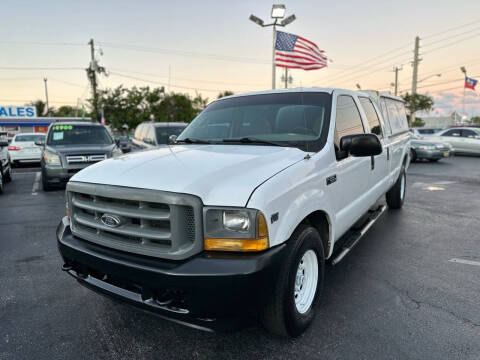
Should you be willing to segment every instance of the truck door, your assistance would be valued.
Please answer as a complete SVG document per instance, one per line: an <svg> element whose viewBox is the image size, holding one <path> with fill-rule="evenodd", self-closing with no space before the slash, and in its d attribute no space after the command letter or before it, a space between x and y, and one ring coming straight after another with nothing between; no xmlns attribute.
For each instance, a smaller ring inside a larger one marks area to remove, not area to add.
<svg viewBox="0 0 480 360"><path fill-rule="evenodd" d="M370 98L366 97L359 97L360 102L364 111L366 120L368 121L369 132L378 136L382 144L383 149L382 153L371 158L371 164L370 179L368 189L372 197L377 198L387 191L389 187L389 172L387 156L387 152L389 152L388 145L388 141L386 141L381 122L379 112L375 107Z"/></svg>
<svg viewBox="0 0 480 360"><path fill-rule="evenodd" d="M365 133L359 110L353 97L349 95L338 95L336 100L335 135L334 140L336 156L335 213L336 211L336 238L340 237L368 208L365 200L367 187L371 166L371 161L369 157L354 157L344 153L338 149L341 137L348 135Z"/></svg>

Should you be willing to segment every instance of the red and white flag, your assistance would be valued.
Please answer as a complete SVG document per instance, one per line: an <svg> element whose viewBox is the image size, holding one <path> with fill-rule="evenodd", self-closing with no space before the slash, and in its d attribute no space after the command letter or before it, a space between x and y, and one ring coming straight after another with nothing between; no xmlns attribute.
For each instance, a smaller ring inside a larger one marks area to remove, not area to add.
<svg viewBox="0 0 480 360"><path fill-rule="evenodd" d="M316 44L300 36L288 33L277 31L276 33L275 56L275 62L276 66L281 67L309 70L314 70L323 68L327 66L327 58L324 51L319 49Z"/></svg>

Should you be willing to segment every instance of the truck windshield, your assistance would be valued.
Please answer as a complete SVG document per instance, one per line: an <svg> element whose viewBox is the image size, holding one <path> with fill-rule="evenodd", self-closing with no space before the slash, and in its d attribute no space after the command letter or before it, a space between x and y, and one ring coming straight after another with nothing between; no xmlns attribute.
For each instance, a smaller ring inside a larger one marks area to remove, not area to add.
<svg viewBox="0 0 480 360"><path fill-rule="evenodd" d="M189 143L197 143L201 142L252 145L253 144L274 145L297 147L305 151L319 151L325 144L327 138L331 107L331 95L323 92L291 92L289 93L280 93L242 96L224 99L214 102L195 118L185 131L178 137L177 141Z"/></svg>
<svg viewBox="0 0 480 360"><path fill-rule="evenodd" d="M49 133L47 141L47 145L109 145L113 143L113 139L108 133L106 129L102 126L76 125L54 125Z"/></svg>

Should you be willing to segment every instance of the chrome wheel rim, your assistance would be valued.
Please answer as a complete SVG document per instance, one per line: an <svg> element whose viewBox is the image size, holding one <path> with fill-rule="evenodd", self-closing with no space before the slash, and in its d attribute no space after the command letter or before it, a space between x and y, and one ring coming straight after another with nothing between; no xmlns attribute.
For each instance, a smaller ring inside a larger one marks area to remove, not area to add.
<svg viewBox="0 0 480 360"><path fill-rule="evenodd" d="M307 250L304 254L298 265L295 279L294 290L295 305L298 312L302 314L306 313L310 308L314 299L318 282L318 260L316 254L313 250Z"/></svg>
<svg viewBox="0 0 480 360"><path fill-rule="evenodd" d="M400 195L402 200L403 200L405 193L405 180L406 176L405 173L403 173L401 179L401 193Z"/></svg>

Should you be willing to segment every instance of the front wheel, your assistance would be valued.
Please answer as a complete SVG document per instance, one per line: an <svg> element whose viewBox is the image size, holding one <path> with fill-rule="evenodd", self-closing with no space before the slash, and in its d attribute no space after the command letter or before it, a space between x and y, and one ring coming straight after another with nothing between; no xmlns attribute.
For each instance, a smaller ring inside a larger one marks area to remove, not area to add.
<svg viewBox="0 0 480 360"><path fill-rule="evenodd" d="M417 159L416 151L413 149L411 149L410 152L411 162L415 162Z"/></svg>
<svg viewBox="0 0 480 360"><path fill-rule="evenodd" d="M12 181L11 169L11 165L8 169L8 170L4 175L4 180L7 184L8 183Z"/></svg>
<svg viewBox="0 0 480 360"><path fill-rule="evenodd" d="M52 190L52 186L48 183L46 175L42 170L42 187L45 192Z"/></svg>
<svg viewBox="0 0 480 360"><path fill-rule="evenodd" d="M306 225L299 225L288 242L286 251L287 255L276 280L274 292L265 307L262 316L263 325L271 332L283 336L297 336L303 333L314 319L315 313L315 306L319 300L323 289L325 266L325 258L322 240L320 234L314 227Z"/></svg>
<svg viewBox="0 0 480 360"><path fill-rule="evenodd" d="M393 187L386 193L386 200L389 208L394 209L398 209L402 208L404 202L406 191L406 177L405 168L406 167L402 166L399 176Z"/></svg>
<svg viewBox="0 0 480 360"><path fill-rule="evenodd" d="M4 193L3 192L4 182L3 172L1 166L0 167L0 194Z"/></svg>

